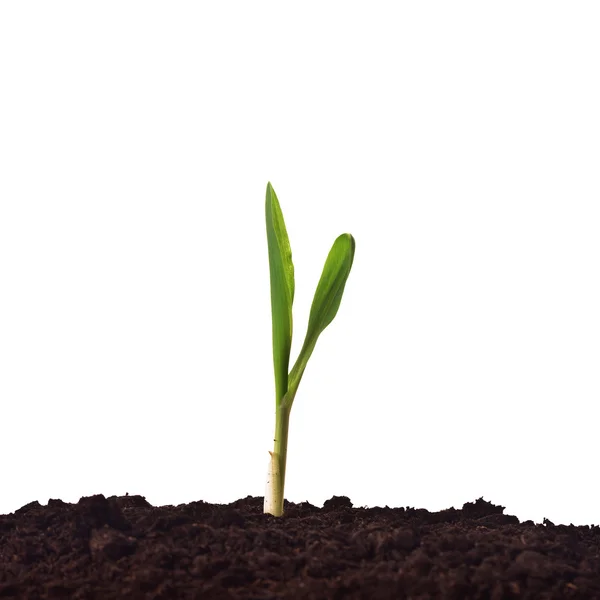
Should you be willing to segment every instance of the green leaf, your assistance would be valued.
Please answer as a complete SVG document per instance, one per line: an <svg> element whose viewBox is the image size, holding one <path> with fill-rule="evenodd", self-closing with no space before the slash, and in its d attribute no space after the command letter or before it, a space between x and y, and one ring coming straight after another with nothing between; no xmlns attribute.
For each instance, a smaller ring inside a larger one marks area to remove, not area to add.
<svg viewBox="0 0 600 600"><path fill-rule="evenodd" d="M275 192L269 181L267 186L266 197L266 224L270 273L273 349L273 355L276 389L277 406L288 390L288 373L293 327L292 312L295 284L291 248L281 209Z"/></svg>
<svg viewBox="0 0 600 600"><path fill-rule="evenodd" d="M346 282L352 266L355 250L355 240L351 234L342 234L335 241L326 260L321 277L316 290L311 309L307 331L304 343L297 360L289 375L288 392L284 400L286 407L291 408L297 389L309 359L315 347L318 338L323 331L332 321L336 315L340 305Z"/></svg>

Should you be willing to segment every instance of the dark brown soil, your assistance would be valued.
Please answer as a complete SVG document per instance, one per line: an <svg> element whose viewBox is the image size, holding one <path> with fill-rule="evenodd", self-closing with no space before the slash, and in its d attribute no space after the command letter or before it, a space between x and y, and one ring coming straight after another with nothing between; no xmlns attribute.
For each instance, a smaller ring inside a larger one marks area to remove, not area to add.
<svg viewBox="0 0 600 600"><path fill-rule="evenodd" d="M76 505L52 499L45 507L34 501L8 516L0 516L0 598L147 599L187 598L228 600L233 599L437 599L600 599L600 527L555 526L545 519L544 524L520 523L516 517L502 514L504 509L481 500L434 514L422 509L354 508L347 497L332 497L321 509L306 503L285 505L285 516L279 519L262 513L262 498L247 498L228 505L212 505L200 501L185 505L153 507L141 496L105 497L101 495L81 499Z"/></svg>

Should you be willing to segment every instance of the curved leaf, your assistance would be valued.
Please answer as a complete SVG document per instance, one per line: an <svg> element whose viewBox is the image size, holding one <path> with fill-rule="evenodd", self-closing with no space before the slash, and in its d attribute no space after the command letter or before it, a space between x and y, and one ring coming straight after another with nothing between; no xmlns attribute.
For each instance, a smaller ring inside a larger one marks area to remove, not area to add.
<svg viewBox="0 0 600 600"><path fill-rule="evenodd" d="M355 250L355 240L351 234L346 233L339 236L335 241L326 260L320 280L317 287L311 308L306 336L304 343L297 360L289 376L288 392L284 401L287 407L291 407L299 384L309 359L314 349L318 338L323 331L332 321L336 315L340 305L346 282L352 266Z"/></svg>

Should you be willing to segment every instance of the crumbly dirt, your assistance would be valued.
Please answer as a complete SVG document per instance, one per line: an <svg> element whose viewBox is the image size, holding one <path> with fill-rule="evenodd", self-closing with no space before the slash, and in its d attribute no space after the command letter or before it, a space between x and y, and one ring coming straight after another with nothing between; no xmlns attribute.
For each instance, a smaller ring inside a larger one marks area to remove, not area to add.
<svg viewBox="0 0 600 600"><path fill-rule="evenodd" d="M116 598L250 600L304 599L397 600L436 599L477 600L526 599L600 599L600 527L556 526L545 519L544 524L520 523L516 517L503 514L504 508L481 500L465 504L461 510L451 509L435 513L413 508L354 508L347 497L332 497L321 509L308 503L285 503L285 515L281 519L262 514L263 498L249 497L227 505L214 505L200 501L178 506L153 507L141 496L109 497L98 495L81 499L76 505L51 499L46 507L34 501L9 515L0 516L0 598L45 599L61 598L110 600Z"/></svg>

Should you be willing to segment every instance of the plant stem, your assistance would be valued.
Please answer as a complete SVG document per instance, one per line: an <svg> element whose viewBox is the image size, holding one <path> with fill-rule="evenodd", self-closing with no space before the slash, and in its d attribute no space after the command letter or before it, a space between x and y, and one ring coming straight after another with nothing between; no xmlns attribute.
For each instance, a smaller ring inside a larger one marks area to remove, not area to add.
<svg viewBox="0 0 600 600"><path fill-rule="evenodd" d="M274 453L278 455L279 459L280 477L280 490L278 491L280 495L282 509L283 509L284 489L285 482L286 464L288 437L289 428L290 408L280 404L276 412L276 423L274 445Z"/></svg>
<svg viewBox="0 0 600 600"><path fill-rule="evenodd" d="M279 403L276 410L276 419L274 445L274 450L271 454L267 483L267 487L265 494L264 512L280 518L283 514L285 471L286 467L287 447L289 425L290 407L283 404Z"/></svg>

